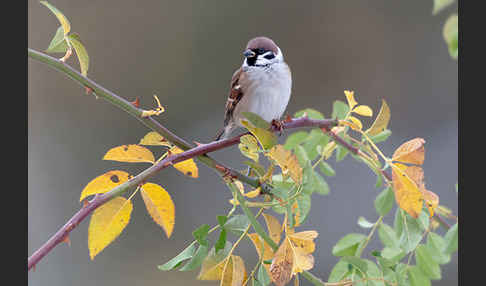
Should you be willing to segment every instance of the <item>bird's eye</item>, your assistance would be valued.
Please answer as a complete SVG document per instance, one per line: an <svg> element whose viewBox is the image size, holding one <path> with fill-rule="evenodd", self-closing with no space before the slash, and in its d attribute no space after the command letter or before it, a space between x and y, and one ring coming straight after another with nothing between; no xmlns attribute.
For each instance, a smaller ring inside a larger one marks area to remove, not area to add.
<svg viewBox="0 0 486 286"><path fill-rule="evenodd" d="M276 56L272 53L265 55L264 58L270 60L274 58Z"/></svg>

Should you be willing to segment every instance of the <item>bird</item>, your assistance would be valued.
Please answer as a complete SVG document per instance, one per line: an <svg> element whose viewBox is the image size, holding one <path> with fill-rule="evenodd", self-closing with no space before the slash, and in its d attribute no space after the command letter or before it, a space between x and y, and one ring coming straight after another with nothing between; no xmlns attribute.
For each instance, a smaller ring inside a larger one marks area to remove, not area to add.
<svg viewBox="0 0 486 286"><path fill-rule="evenodd" d="M237 127L244 127L240 120L246 118L241 114L244 112L253 112L268 122L278 122L285 111L291 95L292 80L290 68L284 60L283 53L273 40L267 37L261 36L249 40L243 53L244 59L241 67L236 70L231 78L230 89L225 108L223 127L221 131L215 136L215 141L227 139Z"/></svg>

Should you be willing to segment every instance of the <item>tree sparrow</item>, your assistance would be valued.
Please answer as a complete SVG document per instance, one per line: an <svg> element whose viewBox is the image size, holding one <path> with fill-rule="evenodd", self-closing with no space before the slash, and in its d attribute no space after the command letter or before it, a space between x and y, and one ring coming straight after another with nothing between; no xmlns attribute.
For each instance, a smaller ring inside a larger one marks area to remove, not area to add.
<svg viewBox="0 0 486 286"><path fill-rule="evenodd" d="M291 73L289 67L284 61L282 52L278 46L270 39L266 37L257 37L249 41L243 54L245 58L242 65L232 76L229 95L226 103L225 110L224 127L217 136L215 140L226 139L235 128L239 126L244 127L239 120L244 119L242 112L253 112L269 122L280 119L286 108L291 94Z"/></svg>

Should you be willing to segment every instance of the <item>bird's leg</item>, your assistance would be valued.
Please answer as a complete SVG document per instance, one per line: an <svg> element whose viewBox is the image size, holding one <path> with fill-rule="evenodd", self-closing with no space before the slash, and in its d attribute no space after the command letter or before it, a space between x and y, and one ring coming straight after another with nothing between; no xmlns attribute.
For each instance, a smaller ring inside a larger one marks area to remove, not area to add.
<svg viewBox="0 0 486 286"><path fill-rule="evenodd" d="M277 119L273 119L271 122L272 127L276 129L278 132L279 130L279 135L280 137L283 133L283 121Z"/></svg>

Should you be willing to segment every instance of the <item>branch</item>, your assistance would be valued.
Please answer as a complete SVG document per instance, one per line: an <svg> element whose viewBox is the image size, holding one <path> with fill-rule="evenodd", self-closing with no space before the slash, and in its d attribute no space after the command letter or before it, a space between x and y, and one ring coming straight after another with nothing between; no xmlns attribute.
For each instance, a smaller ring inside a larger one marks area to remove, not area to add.
<svg viewBox="0 0 486 286"><path fill-rule="evenodd" d="M29 57L42 62L68 76L82 86L89 89L97 96L104 99L114 105L127 112L152 130L158 133L166 139L183 150L187 150L195 146L187 142L173 133L151 117L142 117L143 110L137 107L130 102L124 99L103 87L92 80L84 76L79 72L65 63L53 57L29 48L28 53ZM227 167L206 155L199 155L198 159L221 175L224 175L229 172L239 180L256 188L261 185L258 180L244 175L237 171Z"/></svg>

